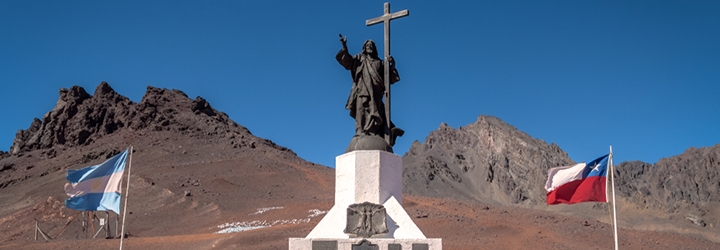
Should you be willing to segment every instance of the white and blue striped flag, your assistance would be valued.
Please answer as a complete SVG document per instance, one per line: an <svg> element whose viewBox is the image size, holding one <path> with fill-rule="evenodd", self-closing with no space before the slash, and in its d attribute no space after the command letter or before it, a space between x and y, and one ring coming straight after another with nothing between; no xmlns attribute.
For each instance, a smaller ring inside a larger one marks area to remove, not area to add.
<svg viewBox="0 0 720 250"><path fill-rule="evenodd" d="M71 197L64 202L67 208L83 211L113 211L118 214L120 213L121 189L121 182L125 168L127 156L129 149L123 152L114 156L101 164L92 166L77 170L68 170L66 178L69 182L65 186L65 192Z"/></svg>

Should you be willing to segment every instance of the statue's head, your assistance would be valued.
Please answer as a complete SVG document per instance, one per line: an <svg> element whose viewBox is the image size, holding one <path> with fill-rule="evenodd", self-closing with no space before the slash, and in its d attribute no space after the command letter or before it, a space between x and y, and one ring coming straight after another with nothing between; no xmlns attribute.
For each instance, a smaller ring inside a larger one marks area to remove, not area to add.
<svg viewBox="0 0 720 250"><path fill-rule="evenodd" d="M367 40L364 42L362 54L368 54L373 58L378 58L379 60L378 54L374 41L370 40Z"/></svg>

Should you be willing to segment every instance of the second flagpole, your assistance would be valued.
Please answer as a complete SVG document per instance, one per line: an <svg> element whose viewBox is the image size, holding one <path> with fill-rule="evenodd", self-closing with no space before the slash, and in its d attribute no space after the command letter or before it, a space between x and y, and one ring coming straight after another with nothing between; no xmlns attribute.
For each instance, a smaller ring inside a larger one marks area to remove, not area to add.
<svg viewBox="0 0 720 250"><path fill-rule="evenodd" d="M127 213L127 205L129 193L130 179L130 174L132 163L132 158L133 146L130 147L128 166L127 184L125 196L125 202L123 210L123 217L121 231L121 235L120 248L118 249L122 250L124 235L125 221Z"/></svg>
<svg viewBox="0 0 720 250"><path fill-rule="evenodd" d="M609 163L611 171L611 177L610 175L612 186L612 193L613 215L613 221L614 233L615 249L618 250L618 240L617 221L616 208L615 193L614 172L615 172L613 163L612 159L613 159L612 145L610 148Z"/></svg>

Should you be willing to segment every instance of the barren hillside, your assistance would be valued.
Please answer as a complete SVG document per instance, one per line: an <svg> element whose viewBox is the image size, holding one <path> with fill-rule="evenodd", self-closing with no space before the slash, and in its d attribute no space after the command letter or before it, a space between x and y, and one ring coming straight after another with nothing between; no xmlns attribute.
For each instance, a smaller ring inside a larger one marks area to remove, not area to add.
<svg viewBox="0 0 720 250"><path fill-rule="evenodd" d="M99 163L133 145L128 207L125 245L130 249L286 249L288 237L305 237L333 205L334 189L334 169L300 159L291 150L252 135L248 129L232 121L226 114L214 109L201 96L191 100L181 91L148 87L140 103L134 103L102 82L92 96L78 86L61 90L57 105L40 119L35 119L27 129L18 132L10 152L0 153L0 249L116 249L120 239L106 239L104 231L94 240L82 231L82 214L55 240L34 239L35 218L42 230L54 237L77 211L64 208L64 189L66 169L78 169ZM427 237L444 238L444 249L606 249L612 247L612 234L604 205L590 204L542 207L542 193L535 188L547 168L572 162L558 146L536 140L494 117L482 117L478 122L458 130L444 126L430 135L424 144L417 142L404 158L404 184L407 192L403 205ZM713 204L712 196L704 196L709 203L694 203L706 213L696 213L705 224L702 228L681 216L682 207L667 211L662 205L662 188L651 188L650 170L627 167L634 178L622 171L620 183L644 179L635 186L625 185L618 190L628 199L655 199L648 208L636 208L635 202L623 200L622 209L647 217L650 211L656 213L658 221L642 220L645 231L632 229L630 222L620 222L622 249L719 249L720 245L711 241L716 223L708 204ZM101 217L109 216L111 235L116 235L115 214L100 212ZM690 229L661 232L674 223L684 223ZM709 172L716 162L713 154L699 153L712 159L707 168ZM680 167L667 167L682 172L693 172ZM683 166L667 159L669 166Z"/></svg>

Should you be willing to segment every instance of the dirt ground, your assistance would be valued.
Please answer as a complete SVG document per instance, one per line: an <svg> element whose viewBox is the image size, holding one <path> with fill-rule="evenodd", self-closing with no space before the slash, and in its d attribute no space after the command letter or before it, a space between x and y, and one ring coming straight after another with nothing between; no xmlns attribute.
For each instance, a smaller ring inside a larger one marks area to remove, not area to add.
<svg viewBox="0 0 720 250"><path fill-rule="evenodd" d="M613 249L614 245L612 229L611 225L599 222L542 211L510 207L489 206L473 202L412 196L405 196L403 206L419 227L428 238L442 238L444 249ZM142 237L132 235L123 241L123 249L181 250L186 249L288 249L288 237L305 237L320 220L322 216L315 216L306 222L292 223L233 233L213 233L217 228L210 229L206 232L161 236ZM720 244L679 234L634 230L619 228L619 248L627 249L720 249ZM50 241L21 241L0 246L0 249L117 249L120 244L120 239L87 239L80 236L76 239L65 239ZM281 209L273 209L260 214L252 215L264 220L274 218L278 220L286 220L297 215L296 211L315 206L307 204L288 204ZM332 205L326 202L318 207L327 212Z"/></svg>

